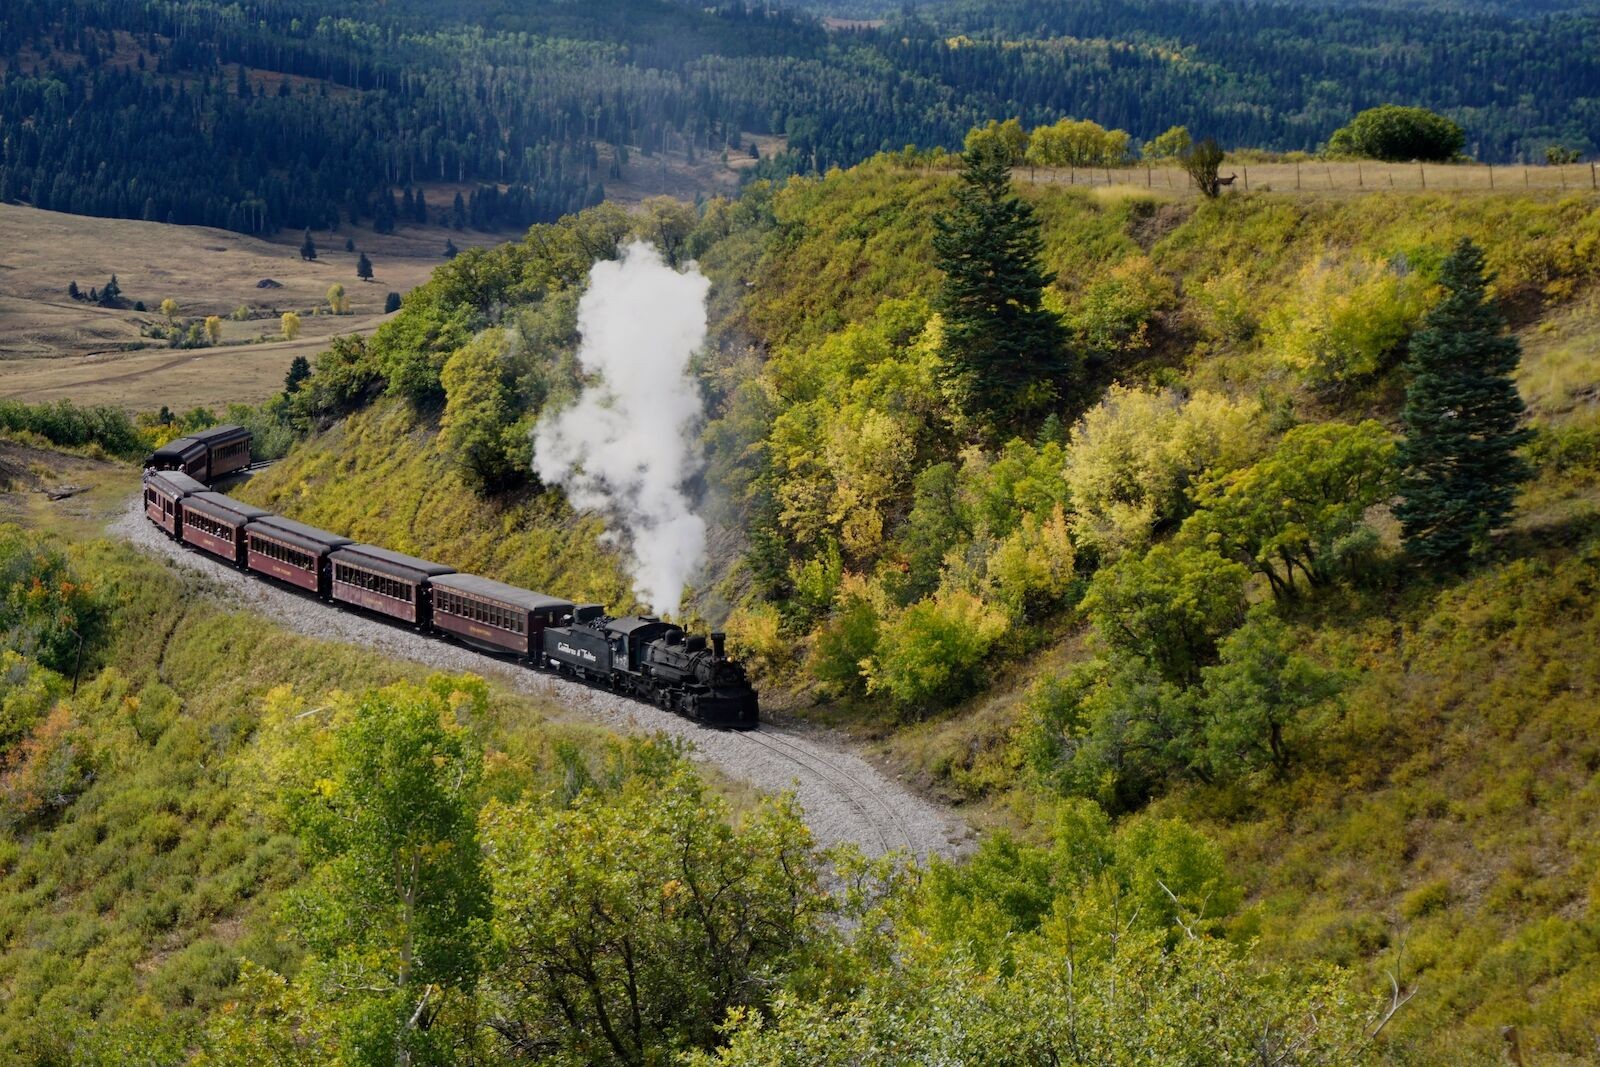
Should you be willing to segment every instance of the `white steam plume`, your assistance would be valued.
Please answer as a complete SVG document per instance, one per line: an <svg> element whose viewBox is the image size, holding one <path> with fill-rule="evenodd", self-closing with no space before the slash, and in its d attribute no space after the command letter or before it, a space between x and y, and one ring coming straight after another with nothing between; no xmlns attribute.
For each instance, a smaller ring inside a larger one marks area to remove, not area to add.
<svg viewBox="0 0 1600 1067"><path fill-rule="evenodd" d="M599 379L585 387L574 405L541 418L535 429L534 467L543 481L562 485L574 507L604 513L629 551L635 593L656 611L677 611L687 582L705 560L705 522L692 512L682 486L698 467L692 448L703 413L699 393L688 371L690 357L705 341L708 280L693 267L683 274L666 265L653 246L637 241L625 248L621 260L596 262L578 309L578 326L582 339L578 357L583 370Z"/></svg>

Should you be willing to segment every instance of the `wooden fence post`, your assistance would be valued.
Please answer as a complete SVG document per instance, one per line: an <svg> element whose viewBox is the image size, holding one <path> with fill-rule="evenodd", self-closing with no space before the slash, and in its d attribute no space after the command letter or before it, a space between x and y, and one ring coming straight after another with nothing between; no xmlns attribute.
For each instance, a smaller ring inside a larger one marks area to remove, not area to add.
<svg viewBox="0 0 1600 1067"><path fill-rule="evenodd" d="M1358 188L1364 188L1364 185L1361 164L1358 160L1357 164Z"/></svg>
<svg viewBox="0 0 1600 1067"><path fill-rule="evenodd" d="M1249 190L1248 166L1243 166L1243 175L1244 189L1247 193Z"/></svg>
<svg viewBox="0 0 1600 1067"><path fill-rule="evenodd" d="M1146 167L1147 173L1147 188L1152 187L1152 174L1150 165L1147 163Z"/></svg>
<svg viewBox="0 0 1600 1067"><path fill-rule="evenodd" d="M1529 172L1526 164L1523 169L1524 173L1524 184L1526 188L1529 184Z"/></svg>
<svg viewBox="0 0 1600 1067"><path fill-rule="evenodd" d="M1597 185L1596 180L1596 164L1591 161L1591 185L1592 189L1600 189L1600 185Z"/></svg>
<svg viewBox="0 0 1600 1067"><path fill-rule="evenodd" d="M1426 189L1425 166L1419 164L1419 174L1421 178L1421 188L1425 190Z"/></svg>
<svg viewBox="0 0 1600 1067"><path fill-rule="evenodd" d="M1301 182L1300 165L1298 160L1295 165L1296 181L1296 188L1298 191L1301 187Z"/></svg>

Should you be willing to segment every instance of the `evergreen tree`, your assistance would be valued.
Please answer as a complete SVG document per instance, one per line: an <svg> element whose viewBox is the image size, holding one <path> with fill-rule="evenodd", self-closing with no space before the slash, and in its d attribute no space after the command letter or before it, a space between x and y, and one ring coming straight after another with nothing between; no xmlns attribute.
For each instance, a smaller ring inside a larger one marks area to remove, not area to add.
<svg viewBox="0 0 1600 1067"><path fill-rule="evenodd" d="M464 229L467 216L465 202L459 190L455 195L453 203L451 224L453 228L459 231Z"/></svg>
<svg viewBox="0 0 1600 1067"><path fill-rule="evenodd" d="M348 253L352 253L356 251L356 247L353 237L347 237L345 243L345 251Z"/></svg>
<svg viewBox="0 0 1600 1067"><path fill-rule="evenodd" d="M391 291L386 298L384 310L385 315L398 311L400 309L402 301L399 293Z"/></svg>
<svg viewBox="0 0 1600 1067"><path fill-rule="evenodd" d="M370 281L373 276L373 268L370 260L365 253L361 253L358 260L357 269L358 277L365 281Z"/></svg>
<svg viewBox="0 0 1600 1067"><path fill-rule="evenodd" d="M443 254L446 259L453 259L458 253L458 248L454 245L453 240L447 238L446 244Z"/></svg>
<svg viewBox="0 0 1600 1067"><path fill-rule="evenodd" d="M82 295L75 280L71 280L67 289L68 296L74 300L80 300Z"/></svg>
<svg viewBox="0 0 1600 1067"><path fill-rule="evenodd" d="M307 228L304 233L303 241L300 251L303 260L308 261L313 261L317 259L317 250L309 228Z"/></svg>
<svg viewBox="0 0 1600 1067"><path fill-rule="evenodd" d="M1525 409L1512 377L1520 359L1520 345L1505 332L1506 322L1496 306L1487 299L1483 252L1464 237L1443 264L1441 281L1447 293L1411 342L1407 399L1402 416L1405 437L1399 449L1401 502L1396 509L1408 550L1427 561L1458 563L1483 545L1490 531L1503 524L1512 511L1517 485L1528 473L1516 451L1529 435L1518 423Z"/></svg>
<svg viewBox="0 0 1600 1067"><path fill-rule="evenodd" d="M120 307L121 289L114 273L104 288L100 290L98 302L102 307Z"/></svg>
<svg viewBox="0 0 1600 1067"><path fill-rule="evenodd" d="M984 141L965 154L955 209L936 218L934 244L945 277L938 303L945 320L944 368L969 414L1013 427L1031 421L1072 391L1072 362L1066 349L1064 330L1057 316L1042 306L1042 291L1049 278L1041 263L1042 239L1032 208L1012 192L1009 154L996 142Z"/></svg>
<svg viewBox="0 0 1600 1067"><path fill-rule="evenodd" d="M302 383L311 376L311 370L309 362L304 355L297 355L292 361L286 376L284 390L286 394L291 394L297 391Z"/></svg>
<svg viewBox="0 0 1600 1067"><path fill-rule="evenodd" d="M413 220L420 224L426 224L428 220L428 209L423 190L417 189L413 205Z"/></svg>

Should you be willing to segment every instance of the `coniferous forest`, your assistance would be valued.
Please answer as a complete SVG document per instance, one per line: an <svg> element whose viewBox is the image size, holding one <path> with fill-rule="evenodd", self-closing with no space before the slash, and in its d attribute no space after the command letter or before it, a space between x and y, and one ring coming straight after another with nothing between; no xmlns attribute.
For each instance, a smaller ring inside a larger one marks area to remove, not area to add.
<svg viewBox="0 0 1600 1067"><path fill-rule="evenodd" d="M1177 123L1225 145L1312 151L1359 109L1387 102L1434 107L1464 127L1467 154L1485 160L1539 159L1551 143L1590 151L1600 140L1600 16L1556 12L1524 17L1488 12L1151 0L1015 0L1002 4L953 3L899 13L885 24L832 33L811 16L732 2L708 7L661 0L611 0L585 5L525 5L477 0L441 12L419 0L397 3L262 0L244 4L17 0L0 11L0 199L73 213L216 226L249 233L426 218L493 230L551 220L604 199L606 183L657 158L747 152L749 134L784 135L788 150L758 172L819 171L907 145L956 147L967 128L991 116L1017 115L1030 127L1070 115L1125 129L1142 141ZM409 188L444 182L480 187L460 205L404 197Z"/></svg>

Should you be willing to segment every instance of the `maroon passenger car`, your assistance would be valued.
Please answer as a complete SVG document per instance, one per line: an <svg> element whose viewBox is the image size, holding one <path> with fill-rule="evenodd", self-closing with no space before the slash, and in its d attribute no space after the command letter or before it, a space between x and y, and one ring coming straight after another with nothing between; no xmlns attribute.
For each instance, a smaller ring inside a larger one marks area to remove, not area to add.
<svg viewBox="0 0 1600 1067"><path fill-rule="evenodd" d="M546 626L560 625L575 610L572 602L469 574L453 573L431 578L432 596L432 623L435 629L455 635L468 644L493 650L513 652L520 656L538 655L542 647L542 634Z"/></svg>
<svg viewBox="0 0 1600 1067"><path fill-rule="evenodd" d="M269 516L269 512L218 493L208 491L191 494L182 500L181 535L183 540L239 566L244 565L246 548L245 528L250 521Z"/></svg>
<svg viewBox="0 0 1600 1067"><path fill-rule="evenodd" d="M274 515L269 515L248 523L246 566L251 569L312 592L326 599L330 596L331 572L330 555L337 549L353 543L351 539Z"/></svg>
<svg viewBox="0 0 1600 1067"><path fill-rule="evenodd" d="M453 568L377 547L357 544L338 548L329 555L332 569L330 589L332 600L355 605L421 626L429 623L429 578L453 573Z"/></svg>
<svg viewBox="0 0 1600 1067"><path fill-rule="evenodd" d="M210 483L227 474L249 466L252 436L249 430L236 425L223 425L196 432L174 440L155 450L144 464L147 469L180 471L202 482Z"/></svg>
<svg viewBox="0 0 1600 1067"><path fill-rule="evenodd" d="M206 491L206 486L181 471L147 471L144 476L144 504L147 517L173 537L177 537L181 501L192 494Z"/></svg>

